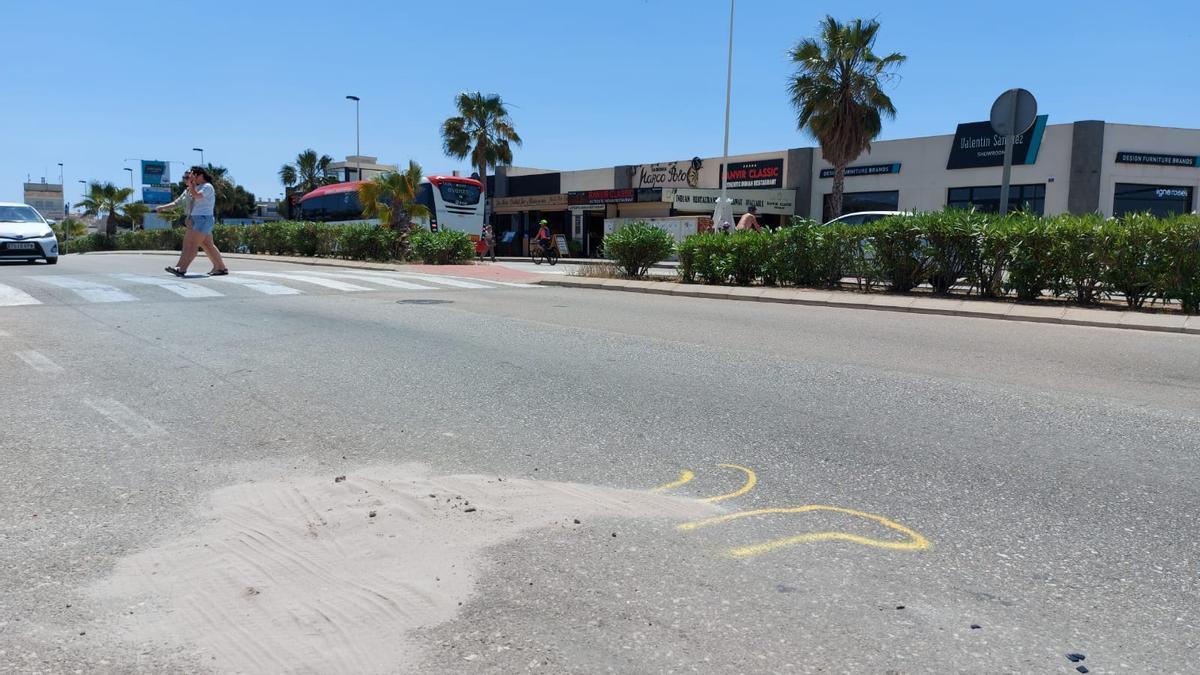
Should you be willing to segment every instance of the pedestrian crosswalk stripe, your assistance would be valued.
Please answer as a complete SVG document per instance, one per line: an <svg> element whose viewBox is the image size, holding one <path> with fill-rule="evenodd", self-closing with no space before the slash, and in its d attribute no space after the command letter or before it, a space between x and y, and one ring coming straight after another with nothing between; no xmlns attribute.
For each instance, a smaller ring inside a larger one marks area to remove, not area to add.
<svg viewBox="0 0 1200 675"><path fill-rule="evenodd" d="M158 287L186 298L200 298L223 297L222 293L198 284L180 281L175 279L146 276L134 274L121 273L112 275L117 278L134 283Z"/></svg>
<svg viewBox="0 0 1200 675"><path fill-rule="evenodd" d="M55 373L62 372L63 368L52 361L42 353L33 350L13 352L15 355L36 371L46 373Z"/></svg>
<svg viewBox="0 0 1200 675"><path fill-rule="evenodd" d="M371 277L379 277L383 276L390 277L397 277L417 279L421 281L459 288L476 289L488 289L493 287L487 285L445 276L404 272L406 273L385 274L377 273L363 272L358 274Z"/></svg>
<svg viewBox="0 0 1200 675"><path fill-rule="evenodd" d="M351 280L367 281L368 282L386 286L410 290L439 290L434 287L417 284L392 278L371 276L364 273L339 273L317 272L310 272L306 274L318 275L324 277L343 278Z"/></svg>
<svg viewBox="0 0 1200 675"><path fill-rule="evenodd" d="M0 284L0 306L8 306L31 305L41 304L41 302L25 292L10 286Z"/></svg>
<svg viewBox="0 0 1200 675"><path fill-rule="evenodd" d="M271 282L266 280L253 278L245 278L231 274L212 278L221 282L236 284L266 295L299 295L303 293L296 289Z"/></svg>
<svg viewBox="0 0 1200 675"><path fill-rule="evenodd" d="M303 282L338 290L350 292L361 291L370 291L370 288L340 281L303 274L293 273L282 273L251 271L235 273L240 274L280 278Z"/></svg>
<svg viewBox="0 0 1200 675"><path fill-rule="evenodd" d="M111 286L70 276L38 276L31 278L72 291L88 302L97 303L129 302L138 300L137 298Z"/></svg>

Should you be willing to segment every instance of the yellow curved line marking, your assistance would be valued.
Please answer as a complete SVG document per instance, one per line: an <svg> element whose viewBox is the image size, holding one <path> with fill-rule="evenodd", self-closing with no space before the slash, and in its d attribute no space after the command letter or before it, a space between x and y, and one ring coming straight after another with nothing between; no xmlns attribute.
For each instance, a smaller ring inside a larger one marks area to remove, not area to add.
<svg viewBox="0 0 1200 675"><path fill-rule="evenodd" d="M834 506L818 505L807 505L799 507L759 509L739 512L681 524L676 529L687 531L749 517L772 514L801 513L816 511L831 511L850 515L872 521L905 535L909 541L886 541L843 532L821 532L785 537L753 545L729 548L726 553L735 558L745 558L800 544L824 541L844 541L888 550L924 550L930 548L930 542L916 531L884 517L866 512Z"/></svg>
<svg viewBox="0 0 1200 675"><path fill-rule="evenodd" d="M685 485L695 478L695 474L688 470L683 470L678 480L658 486L651 491L654 492L661 492L666 491Z"/></svg>
<svg viewBox="0 0 1200 675"><path fill-rule="evenodd" d="M746 474L747 480L741 488L734 492L728 494L704 498L699 501L713 503L738 497L747 493L754 488L757 483L757 477L754 471L742 466L730 464L719 464L718 467L735 469Z"/></svg>

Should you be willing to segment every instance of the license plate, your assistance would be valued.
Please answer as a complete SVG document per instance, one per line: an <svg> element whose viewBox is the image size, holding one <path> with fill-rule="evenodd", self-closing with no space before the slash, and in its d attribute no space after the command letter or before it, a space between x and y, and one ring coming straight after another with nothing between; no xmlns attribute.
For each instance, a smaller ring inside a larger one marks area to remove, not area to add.
<svg viewBox="0 0 1200 675"><path fill-rule="evenodd" d="M10 242L7 246L8 250L34 249L36 248L36 244L32 242L23 242L19 243L15 242Z"/></svg>

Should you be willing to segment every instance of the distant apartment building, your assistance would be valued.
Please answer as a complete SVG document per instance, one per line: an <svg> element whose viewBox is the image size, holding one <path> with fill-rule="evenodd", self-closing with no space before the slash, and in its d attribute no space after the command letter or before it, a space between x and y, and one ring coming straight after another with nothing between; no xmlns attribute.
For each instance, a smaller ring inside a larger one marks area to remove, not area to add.
<svg viewBox="0 0 1200 675"><path fill-rule="evenodd" d="M23 201L38 211L45 219L63 219L65 206L63 188L62 184L52 184L44 182L37 183L23 183Z"/></svg>
<svg viewBox="0 0 1200 675"><path fill-rule="evenodd" d="M337 176L340 182L363 180L369 180L376 176L389 172L399 171L397 165L378 163L378 158L373 156L351 155L344 161L331 163L329 167L330 172Z"/></svg>

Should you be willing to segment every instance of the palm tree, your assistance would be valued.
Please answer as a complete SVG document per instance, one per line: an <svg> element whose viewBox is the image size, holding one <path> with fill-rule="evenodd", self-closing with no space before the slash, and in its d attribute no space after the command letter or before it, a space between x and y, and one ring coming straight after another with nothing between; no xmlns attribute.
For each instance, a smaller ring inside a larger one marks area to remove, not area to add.
<svg viewBox="0 0 1200 675"><path fill-rule="evenodd" d="M390 172L377 176L359 185L359 197L363 207L363 217L368 218L377 218L389 228L399 232L401 250L406 256L409 249L408 238L413 226L413 218L428 217L431 213L425 205L417 203L416 198L423 175L423 170L417 162L410 160L407 170L400 172Z"/></svg>
<svg viewBox="0 0 1200 675"><path fill-rule="evenodd" d="M513 162L512 144L519 146L522 142L513 126L507 110L499 96L464 92L457 95L456 104L459 115L448 119L443 123L442 132L444 150L447 155L461 160L469 158L478 173L479 180L486 185L487 169Z"/></svg>
<svg viewBox="0 0 1200 675"><path fill-rule="evenodd" d="M88 186L88 195L78 205L83 207L86 215L98 216L102 212L107 212L106 225L106 235L110 237L115 236L118 212L133 192L133 188L119 188L111 182L91 182Z"/></svg>
<svg viewBox="0 0 1200 675"><path fill-rule="evenodd" d="M845 25L828 15L822 23L820 40L807 37L789 52L797 72L790 78L789 93L797 114L798 129L810 132L820 145L823 158L835 167L830 205L835 218L841 215L846 166L863 152L870 150L870 141L880 134L883 116L893 120L896 113L893 103L882 90L881 81L893 76L889 69L904 62L907 57L896 52L881 58L872 51L880 25L877 21L856 19Z"/></svg>
<svg viewBox="0 0 1200 675"><path fill-rule="evenodd" d="M122 209L123 215L131 221L131 230L136 230L143 226L145 217L150 210L148 206L141 201L125 204Z"/></svg>
<svg viewBox="0 0 1200 675"><path fill-rule="evenodd" d="M336 176L332 174L329 167L334 160L328 155L319 155L311 148L305 150L298 155L294 164L284 164L277 174L286 188L296 187L301 194L306 193L321 186L338 182Z"/></svg>

